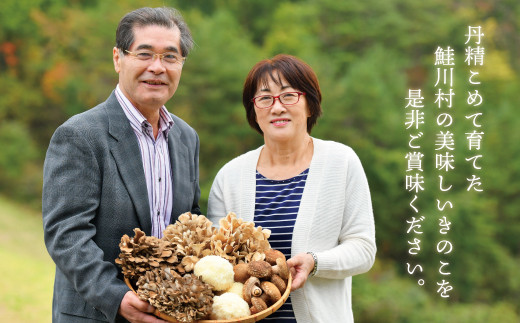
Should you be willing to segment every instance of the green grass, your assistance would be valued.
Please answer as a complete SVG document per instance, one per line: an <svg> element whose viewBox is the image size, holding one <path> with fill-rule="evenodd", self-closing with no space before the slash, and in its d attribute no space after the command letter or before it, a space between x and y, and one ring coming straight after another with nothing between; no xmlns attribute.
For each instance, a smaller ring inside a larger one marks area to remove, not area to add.
<svg viewBox="0 0 520 323"><path fill-rule="evenodd" d="M32 322L51 322L52 291L54 275L54 264L47 252L44 244L41 214L25 207L11 202L4 197L0 197L0 322Z"/></svg>

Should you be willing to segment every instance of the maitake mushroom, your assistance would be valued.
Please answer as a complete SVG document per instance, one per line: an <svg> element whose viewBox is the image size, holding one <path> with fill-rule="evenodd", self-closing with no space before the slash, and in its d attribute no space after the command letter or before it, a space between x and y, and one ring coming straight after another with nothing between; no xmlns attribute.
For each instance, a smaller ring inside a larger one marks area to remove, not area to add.
<svg viewBox="0 0 520 323"><path fill-rule="evenodd" d="M212 291L211 286L201 281L195 276L191 274L186 274L182 277L172 273L168 268L163 269L156 269L147 272L138 279L137 286L138 286L137 293L140 299L148 302L156 308L160 312L173 317L180 322L191 322L203 319L211 313L214 295Z"/></svg>
<svg viewBox="0 0 520 323"><path fill-rule="evenodd" d="M163 268L176 265L179 261L178 254L173 246L167 242L152 236L146 236L145 233L138 228L134 229L135 235L132 239L127 235L123 236L119 245L121 252L118 259L114 261L121 266L123 275L134 282L142 275L146 272L158 268Z"/></svg>
<svg viewBox="0 0 520 323"><path fill-rule="evenodd" d="M211 238L217 229L212 226L212 222L207 219L204 215L191 214L190 211L180 215L175 224L168 225L163 232L163 239L171 243L182 258L181 263L176 266L176 270L181 273L191 272L199 259L211 254L210 244Z"/></svg>
<svg viewBox="0 0 520 323"><path fill-rule="evenodd" d="M212 238L210 246L213 254L218 255L228 260L234 265L245 262L249 262L255 260L262 260L265 258L264 251L271 248L268 241L271 231L267 229L262 229L262 226L255 227L254 222L246 222L242 219L237 217L235 213L230 212L227 216L219 221L220 226L218 230Z"/></svg>

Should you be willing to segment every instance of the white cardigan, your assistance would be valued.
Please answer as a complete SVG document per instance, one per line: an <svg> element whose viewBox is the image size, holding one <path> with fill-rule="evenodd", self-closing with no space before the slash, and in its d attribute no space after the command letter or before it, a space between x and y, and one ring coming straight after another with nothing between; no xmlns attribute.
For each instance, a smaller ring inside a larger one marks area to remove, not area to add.
<svg viewBox="0 0 520 323"><path fill-rule="evenodd" d="M353 322L351 299L351 276L368 271L374 263L376 251L374 221L369 189L366 177L359 158L351 148L340 143L313 138L314 152L294 229L292 243L292 256L312 250L318 257L318 267L315 277L309 277L304 287L291 293L292 305L298 322ZM216 226L221 218L232 212L247 221L253 221L255 204L256 179L255 172L262 147L244 154L227 163L218 173L211 188L208 204L208 217Z"/></svg>

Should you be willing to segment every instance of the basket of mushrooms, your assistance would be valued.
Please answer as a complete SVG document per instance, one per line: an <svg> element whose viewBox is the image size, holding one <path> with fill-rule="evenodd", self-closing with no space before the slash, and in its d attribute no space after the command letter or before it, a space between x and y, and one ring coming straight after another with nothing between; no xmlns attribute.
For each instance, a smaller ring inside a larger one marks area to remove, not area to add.
<svg viewBox="0 0 520 323"><path fill-rule="evenodd" d="M163 231L163 238L148 236L138 228L134 229L135 237L124 235L119 245L121 252L116 262L121 267L125 282L141 299L148 302L156 308L155 315L169 322L240 323L256 322L275 312L288 298L291 287L291 276L283 253L271 248L268 241L270 230L255 227L254 222L246 222L231 213L219 221L220 227L216 229L205 216L188 213L184 213Z"/></svg>

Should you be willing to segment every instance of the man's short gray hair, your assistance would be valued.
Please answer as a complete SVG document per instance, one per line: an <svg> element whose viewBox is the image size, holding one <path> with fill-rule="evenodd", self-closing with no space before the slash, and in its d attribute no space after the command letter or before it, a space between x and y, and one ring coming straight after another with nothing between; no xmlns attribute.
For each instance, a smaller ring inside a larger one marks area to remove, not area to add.
<svg viewBox="0 0 520 323"><path fill-rule="evenodd" d="M173 8L164 7L154 8L145 7L143 8L137 9L125 15L121 20L116 31L116 47L123 53L130 48L134 40L133 27L143 27L152 25L163 26L169 28L179 27L180 32L180 46L182 56L186 58L193 47L194 43L190 30L179 12Z"/></svg>

